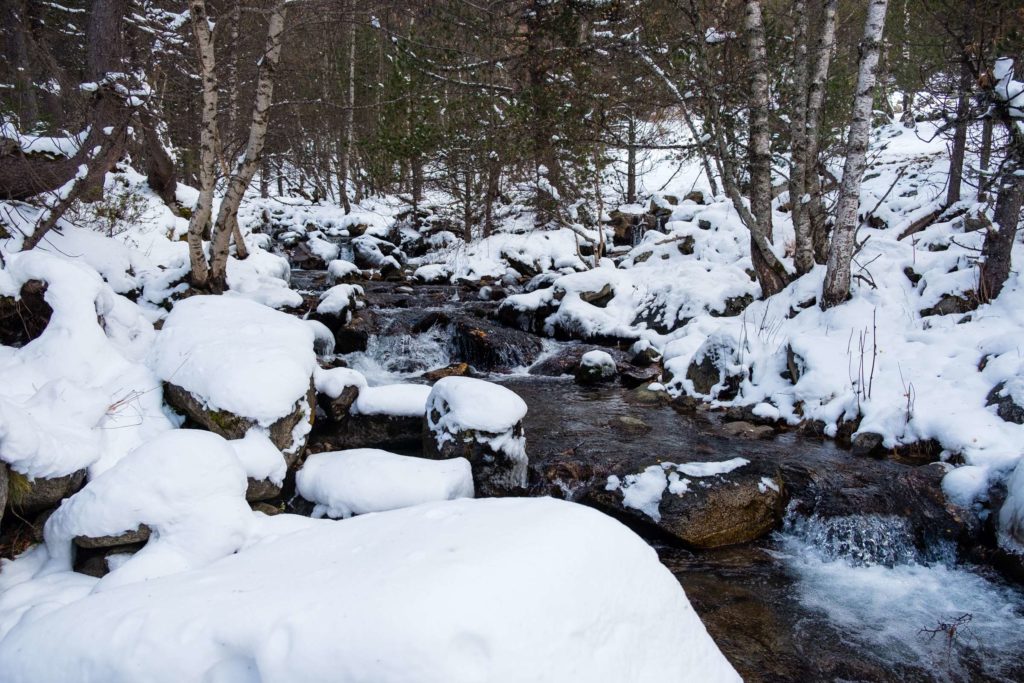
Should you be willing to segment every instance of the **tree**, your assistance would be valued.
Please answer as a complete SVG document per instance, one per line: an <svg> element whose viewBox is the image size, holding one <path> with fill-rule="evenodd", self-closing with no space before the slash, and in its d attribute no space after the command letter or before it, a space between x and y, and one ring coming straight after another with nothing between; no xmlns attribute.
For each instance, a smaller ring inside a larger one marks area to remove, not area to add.
<svg viewBox="0 0 1024 683"><path fill-rule="evenodd" d="M888 0L870 0L858 64L857 88L852 109L852 121L847 140L846 157L835 222L820 306L826 310L845 301L849 295L851 280L851 264L855 251L860 189L866 165L866 158L872 118L873 95L884 27Z"/></svg>

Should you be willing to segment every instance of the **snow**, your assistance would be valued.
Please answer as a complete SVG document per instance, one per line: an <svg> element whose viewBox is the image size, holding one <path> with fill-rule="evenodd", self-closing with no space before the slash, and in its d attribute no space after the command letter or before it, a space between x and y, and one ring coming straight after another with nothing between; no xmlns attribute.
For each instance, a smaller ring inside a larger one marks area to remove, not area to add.
<svg viewBox="0 0 1024 683"><path fill-rule="evenodd" d="M353 515L399 509L430 502L473 497L474 492L470 464L465 458L435 460L399 455L376 449L356 449L343 451L318 453L310 456L296 476L297 492L304 498L317 504L313 517L347 518Z"/></svg>
<svg viewBox="0 0 1024 683"><path fill-rule="evenodd" d="M595 350L584 353L580 361L581 367L600 369L602 375L607 376L615 374L616 368L616 364L611 355L607 352L599 350Z"/></svg>
<svg viewBox="0 0 1024 683"><path fill-rule="evenodd" d="M371 415L384 415L398 417L421 417L425 414L427 402L431 392L431 387L417 384L394 384L361 388L359 395L352 407L352 414Z"/></svg>
<svg viewBox="0 0 1024 683"><path fill-rule="evenodd" d="M38 681L214 680L406 682L412 673L417 681L561 681L574 680L737 682L738 676L713 643L674 577L660 564L654 551L627 528L592 509L553 499L481 499L434 503L342 521L251 516L253 531L238 552L192 570L105 591L88 591L96 580L65 572L24 580L38 558L31 554L4 568L2 601L29 594L50 600L45 608L5 622L0 648L0 678L11 683Z"/></svg>
<svg viewBox="0 0 1024 683"><path fill-rule="evenodd" d="M1000 511L999 521L1000 541L1004 546L1012 549L1017 552L1024 553L1024 460L1021 460L1014 470L1007 482L1008 493Z"/></svg>
<svg viewBox="0 0 1024 683"><path fill-rule="evenodd" d="M256 481L268 480L279 487L283 484L287 469L287 464L282 454L262 431L257 428L250 428L242 439L228 441L242 465L248 477Z"/></svg>
<svg viewBox="0 0 1024 683"><path fill-rule="evenodd" d="M737 457L729 460L717 462L692 462L680 464L674 466L677 471L692 477L706 477L724 474L731 472L750 463L748 459Z"/></svg>
<svg viewBox="0 0 1024 683"><path fill-rule="evenodd" d="M319 303L316 309L318 313L341 316L348 322L352 316L352 311L358 307L358 299L363 296L363 289L360 285L339 284L332 287L321 294Z"/></svg>
<svg viewBox="0 0 1024 683"><path fill-rule="evenodd" d="M167 317L153 350L152 365L161 380L180 386L211 408L252 419L265 428L293 411L308 392L316 363L313 348L313 331L299 319L242 298L219 296L194 296L178 303Z"/></svg>
<svg viewBox="0 0 1024 683"><path fill-rule="evenodd" d="M328 273L331 278L335 282L359 272L358 268L353 262L337 259L331 261L328 265Z"/></svg>
<svg viewBox="0 0 1024 683"><path fill-rule="evenodd" d="M506 432L522 421L527 412L527 405L517 394L502 386L479 379L463 377L447 377L440 380L433 386L426 403L443 415L437 426L454 431L472 430L494 434Z"/></svg>
<svg viewBox="0 0 1024 683"><path fill-rule="evenodd" d="M318 367L315 372L314 381L317 393L325 395L333 399L338 398L347 387L354 386L361 392L367 388L367 381L362 374L352 369L339 367L325 370Z"/></svg>

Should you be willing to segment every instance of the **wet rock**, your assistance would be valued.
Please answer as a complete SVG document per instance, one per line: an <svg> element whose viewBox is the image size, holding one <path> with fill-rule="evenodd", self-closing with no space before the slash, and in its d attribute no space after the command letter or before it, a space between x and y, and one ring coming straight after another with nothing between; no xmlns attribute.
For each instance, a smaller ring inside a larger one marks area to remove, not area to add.
<svg viewBox="0 0 1024 683"><path fill-rule="evenodd" d="M749 422L741 421L727 423L723 425L722 431L729 436L746 438L751 439L765 439L772 438L776 432L772 427L765 425L756 425Z"/></svg>
<svg viewBox="0 0 1024 683"><path fill-rule="evenodd" d="M357 313L348 324L332 329L335 337L335 353L344 354L367 350L370 337L376 325L374 317L367 311L363 310Z"/></svg>
<svg viewBox="0 0 1024 683"><path fill-rule="evenodd" d="M332 435L337 446L336 450L359 448L375 448L405 450L417 447L422 440L423 418L419 416L411 417L406 416L352 414L343 427Z"/></svg>
<svg viewBox="0 0 1024 683"><path fill-rule="evenodd" d="M151 530L147 525L143 524L136 529L127 531L118 535L97 537L77 536L73 539L76 546L86 549L105 548L135 544L140 543L144 543L150 538Z"/></svg>
<svg viewBox="0 0 1024 683"><path fill-rule="evenodd" d="M632 390L629 395L629 400L636 403L654 405L667 405L672 401L671 397L660 384L647 384L638 387ZM657 386L656 390L650 387Z"/></svg>
<svg viewBox="0 0 1024 683"><path fill-rule="evenodd" d="M633 349L634 353L629 362L637 367L646 367L661 361L662 355L656 348L648 344L638 349L636 344Z"/></svg>
<svg viewBox="0 0 1024 683"><path fill-rule="evenodd" d="M594 487L581 500L632 524L653 527L693 549L707 549L750 542L767 534L781 524L786 502L782 476L777 466L766 461L753 461L724 474L700 477L677 472L678 480L663 492L658 508L659 518L655 520L642 511L625 506L622 488ZM615 473L620 480L632 472ZM667 467L668 474L674 469Z"/></svg>
<svg viewBox="0 0 1024 683"><path fill-rule="evenodd" d="M661 368L658 366L641 367L629 366L621 367L619 377L621 384L627 388L632 389L658 381L661 375Z"/></svg>
<svg viewBox="0 0 1024 683"><path fill-rule="evenodd" d="M860 432L853 436L851 442L851 449L854 456L865 456L880 455L884 454L883 443L884 437L880 434L872 432Z"/></svg>
<svg viewBox="0 0 1024 683"><path fill-rule="evenodd" d="M472 368L466 363L461 362L459 363L454 363L442 368L438 368L424 373L420 376L422 379L433 382L445 377L456 376L473 376Z"/></svg>
<svg viewBox="0 0 1024 683"><path fill-rule="evenodd" d="M645 433L650 431L651 427L641 419L631 416L619 416L613 419L613 426L625 431L633 433Z"/></svg>
<svg viewBox="0 0 1024 683"><path fill-rule="evenodd" d="M423 452L425 457L440 459L463 457L470 461L476 497L488 497L526 494L528 459L526 454L523 422L527 409L525 402L507 388L477 379L451 377L440 380L429 394L423 430Z"/></svg>
<svg viewBox="0 0 1024 683"><path fill-rule="evenodd" d="M328 267L323 258L313 252L306 241L296 241L293 246L288 252L288 259L292 267L307 270L323 270Z"/></svg>
<svg viewBox="0 0 1024 683"><path fill-rule="evenodd" d="M597 350L585 352L575 373L575 381L582 385L592 385L610 381L616 376L617 370L615 361L608 352Z"/></svg>
<svg viewBox="0 0 1024 683"><path fill-rule="evenodd" d="M30 280L23 285L18 298L4 296L0 296L0 345L11 346L21 346L38 337L46 327L52 314L52 309L45 300L46 284L36 280Z"/></svg>
<svg viewBox="0 0 1024 683"><path fill-rule="evenodd" d="M988 393L986 401L987 405L992 406L996 406L996 412L999 417L1005 421L1017 424L1024 424L1024 407L1017 403L1011 393L1006 390L1006 382L1000 382Z"/></svg>
<svg viewBox="0 0 1024 683"><path fill-rule="evenodd" d="M497 325L488 320L465 317L459 317L452 320L450 345L453 357L482 371L507 371L517 367L529 366L536 360L542 349L541 341L529 334Z"/></svg>
<svg viewBox="0 0 1024 683"><path fill-rule="evenodd" d="M52 478L41 478L30 479L19 473L12 471L8 471L9 489L8 504L20 513L30 513L57 506L64 499L72 495L83 487L87 472L83 469L68 475Z"/></svg>
<svg viewBox="0 0 1024 683"><path fill-rule="evenodd" d="M179 386L169 382L164 382L164 399L171 407L187 416L192 422L229 440L243 438L248 430L257 423L250 418L236 415L228 411L210 409L186 390ZM301 420L313 420L316 395L311 379L309 391L305 397L297 401L291 413L280 418L269 427L268 436L273 444L288 457L296 458L304 443L293 444L293 431Z"/></svg>

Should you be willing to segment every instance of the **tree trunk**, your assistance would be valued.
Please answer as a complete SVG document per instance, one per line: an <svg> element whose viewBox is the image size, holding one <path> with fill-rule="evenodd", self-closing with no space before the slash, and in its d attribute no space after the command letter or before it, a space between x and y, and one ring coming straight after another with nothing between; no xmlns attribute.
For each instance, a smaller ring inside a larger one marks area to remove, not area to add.
<svg viewBox="0 0 1024 683"><path fill-rule="evenodd" d="M1011 257L1017 231L1021 209L1024 204L1024 165L1017 163L1007 162L1008 169L1004 169L1002 176L994 213L994 224L987 234L983 245L982 256L979 298L983 302L992 300L999 295L1011 271Z"/></svg>
<svg viewBox="0 0 1024 683"><path fill-rule="evenodd" d="M636 120L634 116L630 115L627 122L627 182L626 201L629 205L635 203L637 199L636 190L636 180L637 176L636 163L636 145L637 141ZM600 216L598 216L598 222L600 222Z"/></svg>
<svg viewBox="0 0 1024 683"><path fill-rule="evenodd" d="M838 0L825 0L821 27L808 87L808 100L806 125L805 178L807 203L797 218L801 223L796 229L810 235L815 262L824 263L827 258L827 240L828 234L818 169L819 138L825 95L825 83L829 72L835 39Z"/></svg>
<svg viewBox="0 0 1024 683"><path fill-rule="evenodd" d="M29 56L29 42L31 38L31 28L29 24L25 0L9 0L0 12L0 21L2 25L7 59L15 80L15 96L17 104L16 110L22 127L35 123L39 117L39 110L35 90L35 80L33 66Z"/></svg>
<svg viewBox="0 0 1024 683"><path fill-rule="evenodd" d="M212 206L218 160L216 148L219 91L215 71L215 51L204 0L190 0L189 5L191 20L200 66L203 106L201 115L199 173L199 197L190 219L188 231L188 240L191 271L190 281L194 288L206 288L209 283L209 266L203 245L204 235L208 234L212 211Z"/></svg>
<svg viewBox="0 0 1024 683"><path fill-rule="evenodd" d="M979 164L980 171L979 178L978 200L983 201L987 200L987 192L990 185L991 179L989 175L991 163L992 146L993 136L993 122L991 116L987 116L983 118L981 146Z"/></svg>
<svg viewBox="0 0 1024 683"><path fill-rule="evenodd" d="M812 240L809 221L804 218L805 204L804 198L807 192L807 119L809 67L807 42L808 38L808 20L805 0L795 0L793 11L796 18L795 59L793 82L791 129L792 142L789 187L789 202L795 234L794 264L799 275L809 272L814 265Z"/></svg>
<svg viewBox="0 0 1024 683"><path fill-rule="evenodd" d="M961 61L955 124L950 159L950 168L947 188L946 205L950 206L961 200L962 184L969 118L969 94L972 82L972 77L970 68L965 59Z"/></svg>
<svg viewBox="0 0 1024 683"><path fill-rule="evenodd" d="M237 213L245 192L259 166L267 131L274 86L274 75L281 52L286 6L285 0L277 0L270 13L266 43L263 57L260 62L248 140L244 154L237 164L230 178L217 216L211 248L210 275L210 285L216 292L226 289L227 265L232 234L237 232Z"/></svg>
<svg viewBox="0 0 1024 683"><path fill-rule="evenodd" d="M355 62L356 56L355 33L355 17L350 15L347 18L349 22L347 34L348 50L346 109L343 115L343 127L345 139L343 143L339 161L339 187L345 214L349 214L351 210L351 205L348 193L348 185L350 174L354 132L355 80ZM354 9L354 2L350 4L350 8Z"/></svg>
<svg viewBox="0 0 1024 683"><path fill-rule="evenodd" d="M856 91L852 112L852 121L847 142L846 159L836 215L836 222L831 244L821 302L821 308L827 309L845 301L849 296L851 280L851 264L855 248L860 189L865 169L870 130L874 89L883 33L888 0L871 0L865 25L864 37L861 43Z"/></svg>

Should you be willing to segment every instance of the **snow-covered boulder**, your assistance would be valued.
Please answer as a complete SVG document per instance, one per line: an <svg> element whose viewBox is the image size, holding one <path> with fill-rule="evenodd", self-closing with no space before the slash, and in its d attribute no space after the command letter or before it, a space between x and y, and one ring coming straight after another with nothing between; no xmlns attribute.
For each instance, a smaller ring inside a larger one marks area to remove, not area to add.
<svg viewBox="0 0 1024 683"><path fill-rule="evenodd" d="M152 683L223 680L450 683L456 681L520 682L619 681L626 683L716 683L741 680L713 642L678 583L644 541L618 522L583 506L550 499L462 500L429 504L337 522L284 515L252 519L258 528L239 551L200 568L108 591L91 591L97 580L70 573L53 573L25 583L29 567L8 566L0 580L7 589L16 581L22 592L47 591L53 601L43 610L4 620L0 635L0 680L15 682L69 680L104 682L146 679ZM146 549L124 564L121 571L140 559ZM35 555L17 561L29 565L40 558Z"/></svg>
<svg viewBox="0 0 1024 683"><path fill-rule="evenodd" d="M376 449L355 449L342 451L318 453L310 456L295 477L298 494L315 505L313 517L347 518L353 515L399 509L424 503L462 498L472 498L474 493L470 463L462 457L438 461L415 457L399 455Z"/></svg>
<svg viewBox="0 0 1024 683"><path fill-rule="evenodd" d="M593 350L583 354L575 374L575 381L580 384L589 385L613 380L617 373L617 367L615 361L607 351Z"/></svg>
<svg viewBox="0 0 1024 683"><path fill-rule="evenodd" d="M414 277L417 281L430 284L445 283L449 282L452 274L451 268L443 264L429 264L417 268L414 273Z"/></svg>
<svg viewBox="0 0 1024 683"><path fill-rule="evenodd" d="M522 421L527 411L527 405L518 395L506 388L486 381L465 377L448 377L437 381L427 399L424 450L427 457L442 458L464 457L471 462L476 493L482 496L505 495L524 491L527 484L527 458Z"/></svg>
<svg viewBox="0 0 1024 683"><path fill-rule="evenodd" d="M1001 544L1019 553L1024 553L1024 460L1020 460L1007 482L1008 493L1000 511L999 526Z"/></svg>
<svg viewBox="0 0 1024 683"><path fill-rule="evenodd" d="M339 284L332 287L321 294L316 309L317 318L333 330L350 322L354 312L365 304L363 288L359 285L345 284Z"/></svg>
<svg viewBox="0 0 1024 683"><path fill-rule="evenodd" d="M348 260L336 259L330 262L327 267L328 275L333 283L347 283L359 277L360 271L358 266Z"/></svg>
<svg viewBox="0 0 1024 683"><path fill-rule="evenodd" d="M638 524L652 524L692 548L712 548L752 541L773 530L781 521L786 502L781 474L775 464L739 458L724 461L651 464L637 471L609 476L605 486L589 491L585 500L601 509Z"/></svg>
<svg viewBox="0 0 1024 683"><path fill-rule="evenodd" d="M366 270L377 270L385 277L401 270L400 252L395 245L385 240L368 235L363 235L352 240L352 244L355 263L359 268Z"/></svg>
<svg viewBox="0 0 1024 683"><path fill-rule="evenodd" d="M254 425L265 431L275 446L291 458L297 457L311 427L314 396L312 379L316 361L313 349L314 335L309 326L297 318L244 299L221 296L195 296L178 303L167 318L153 348L152 366L164 384L165 398L169 404L209 430L231 439L241 439Z"/></svg>
<svg viewBox="0 0 1024 683"><path fill-rule="evenodd" d="M742 355L739 350L740 344L731 334L713 334L699 347L689 360L686 370L684 388L686 393L702 396L708 396L722 400L730 400L737 395L740 385L746 373L746 369L739 361Z"/></svg>

